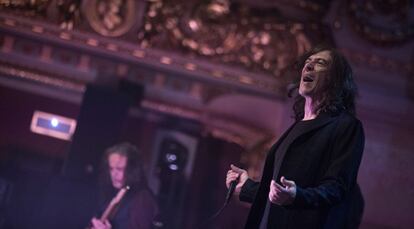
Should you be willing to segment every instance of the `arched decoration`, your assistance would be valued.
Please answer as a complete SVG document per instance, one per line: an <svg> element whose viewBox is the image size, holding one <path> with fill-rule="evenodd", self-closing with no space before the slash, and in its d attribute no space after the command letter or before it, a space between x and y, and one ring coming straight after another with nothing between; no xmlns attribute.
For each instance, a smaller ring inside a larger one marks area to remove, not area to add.
<svg viewBox="0 0 414 229"><path fill-rule="evenodd" d="M414 36L414 6L413 1L407 0L348 0L347 5L348 13L352 22L354 29L366 39L380 45L393 45L402 43L408 40Z"/></svg>
<svg viewBox="0 0 414 229"><path fill-rule="evenodd" d="M83 15L92 29L96 32L104 36L111 37L118 37L126 34L141 26L144 13L145 12L146 2L142 0L84 0L82 3L81 8Z"/></svg>

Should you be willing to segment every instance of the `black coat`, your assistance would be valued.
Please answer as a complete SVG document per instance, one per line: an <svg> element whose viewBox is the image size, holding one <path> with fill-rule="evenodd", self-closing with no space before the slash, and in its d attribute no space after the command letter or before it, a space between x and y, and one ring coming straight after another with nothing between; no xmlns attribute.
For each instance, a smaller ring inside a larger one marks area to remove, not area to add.
<svg viewBox="0 0 414 229"><path fill-rule="evenodd" d="M349 223L349 214L352 196L356 187L356 180L364 146L364 134L361 122L353 116L346 113L336 115L321 114L296 136L286 140L287 134L294 125L288 129L272 147L268 153L265 163L261 181L257 183L249 179L243 186L240 195L241 200L253 203L245 227L247 229L259 228L263 213L267 203L270 183L274 176L279 183L281 175L287 179L295 181L297 186L296 198L292 204L284 206L270 204L269 221L268 228L330 228L346 228ZM284 140L289 141L286 148L278 148Z"/></svg>

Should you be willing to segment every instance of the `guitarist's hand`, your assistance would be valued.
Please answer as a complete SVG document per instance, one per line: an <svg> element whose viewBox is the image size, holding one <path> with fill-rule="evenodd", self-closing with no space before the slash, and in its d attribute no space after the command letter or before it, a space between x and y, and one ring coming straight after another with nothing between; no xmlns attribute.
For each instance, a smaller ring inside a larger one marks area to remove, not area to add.
<svg viewBox="0 0 414 229"><path fill-rule="evenodd" d="M93 229L111 229L112 227L108 220L102 221L94 217L95 218L92 218L91 222L93 226Z"/></svg>

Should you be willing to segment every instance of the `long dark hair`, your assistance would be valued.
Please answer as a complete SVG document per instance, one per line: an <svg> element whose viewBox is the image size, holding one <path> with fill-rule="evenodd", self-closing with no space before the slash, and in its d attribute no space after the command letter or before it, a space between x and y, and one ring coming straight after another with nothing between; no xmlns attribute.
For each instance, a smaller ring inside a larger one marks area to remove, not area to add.
<svg viewBox="0 0 414 229"><path fill-rule="evenodd" d="M294 70L298 74L295 78L293 83L290 88L288 93L289 97L294 97L293 112L294 110L294 117L296 121L303 119L304 115L304 109L305 99L298 93L301 77L301 71L305 65L305 61L311 56L322 51L329 51L332 58L332 62L330 66L330 72L325 86L324 87L325 89L318 99L318 104L314 111L316 114L323 112L334 113L338 113L345 111L355 116L355 99L357 92L357 87L353 79L353 74L352 69L345 57L334 48L324 45L319 45L314 48L299 58L293 66Z"/></svg>
<svg viewBox="0 0 414 229"><path fill-rule="evenodd" d="M124 174L125 178L125 185L130 186L130 192L135 192L142 189L147 189L148 185L146 177L144 172L142 156L139 150L133 145L127 142L125 142L113 146L109 148L105 151L102 163L100 182L103 193L102 193L105 197L108 195L112 195L113 188L111 182L108 159L111 154L118 154L127 157L127 163Z"/></svg>

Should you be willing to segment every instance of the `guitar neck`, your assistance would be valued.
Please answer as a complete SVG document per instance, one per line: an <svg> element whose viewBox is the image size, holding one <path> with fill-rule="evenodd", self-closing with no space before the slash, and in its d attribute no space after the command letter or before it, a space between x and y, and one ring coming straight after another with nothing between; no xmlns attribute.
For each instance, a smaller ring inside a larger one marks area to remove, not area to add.
<svg viewBox="0 0 414 229"><path fill-rule="evenodd" d="M129 190L129 186L127 186L125 187L120 189L117 194L111 201L100 218L101 222L102 221L108 220L111 215L116 208L119 203L120 203L122 199L125 195L128 190Z"/></svg>

